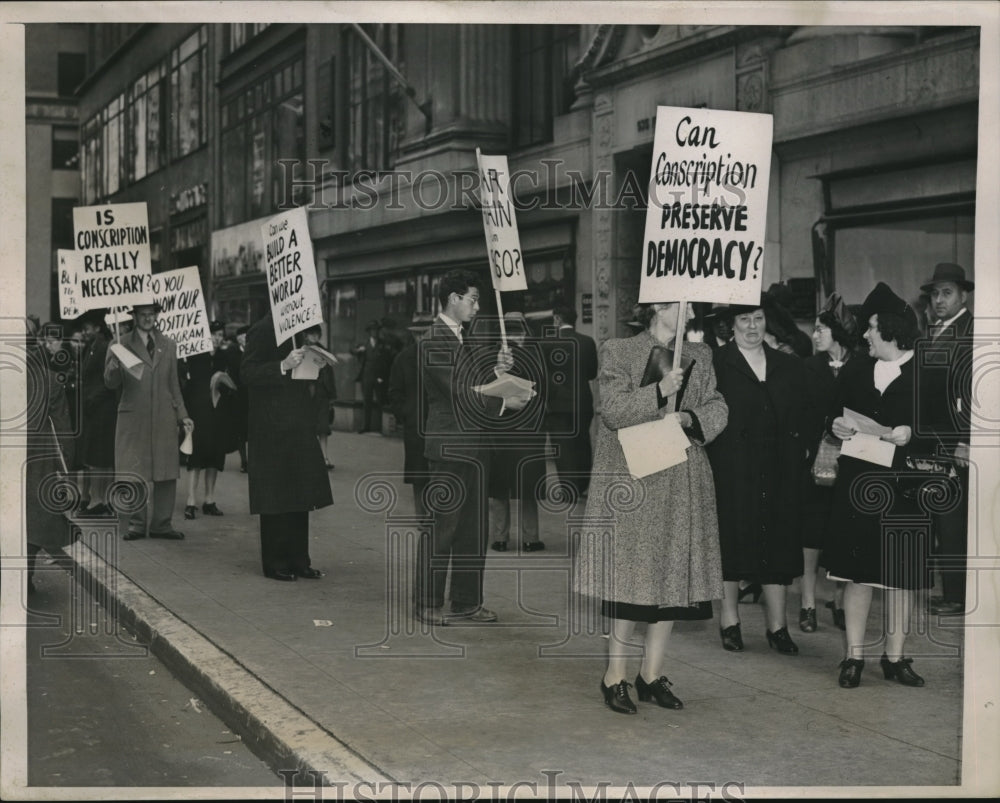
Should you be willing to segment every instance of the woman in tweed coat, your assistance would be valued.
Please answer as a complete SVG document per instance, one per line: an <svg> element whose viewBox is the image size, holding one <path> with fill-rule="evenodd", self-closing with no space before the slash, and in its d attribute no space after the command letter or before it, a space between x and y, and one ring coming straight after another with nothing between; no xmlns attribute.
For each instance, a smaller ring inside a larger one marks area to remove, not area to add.
<svg viewBox="0 0 1000 803"><path fill-rule="evenodd" d="M721 597L723 591L718 527L712 471L703 447L726 427L727 405L716 388L711 349L702 343L684 343L683 354L694 361L688 371L668 371L660 381L640 386L653 346L673 347L679 309L677 303L645 305L638 318L647 328L632 338L607 341L601 348L599 379L601 407L584 534L576 556L574 589L583 595L602 600L602 613L612 619L607 669L601 685L606 704L618 713L636 713L629 695L625 669L626 651L637 621L647 622L644 657L635 684L640 701L654 700L664 708L682 708L682 703L669 690L670 682L660 671L673 620L712 618L711 600ZM637 480L630 476L616 430L661 418L673 410L679 389L678 415L690 442L686 462Z"/></svg>

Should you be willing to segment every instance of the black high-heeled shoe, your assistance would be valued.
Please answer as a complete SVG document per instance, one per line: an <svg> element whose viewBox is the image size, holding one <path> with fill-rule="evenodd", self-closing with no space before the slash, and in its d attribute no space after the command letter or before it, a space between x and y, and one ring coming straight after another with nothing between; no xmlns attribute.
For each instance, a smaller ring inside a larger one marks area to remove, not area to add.
<svg viewBox="0 0 1000 803"><path fill-rule="evenodd" d="M744 645L741 632L741 625L739 622L734 625L724 628L720 628L720 635L724 649L728 651L740 652L744 650Z"/></svg>
<svg viewBox="0 0 1000 803"><path fill-rule="evenodd" d="M799 651L797 646L791 638L786 626L775 632L766 631L766 635L767 641L770 647L777 649L780 653L790 655L796 655Z"/></svg>
<svg viewBox="0 0 1000 803"><path fill-rule="evenodd" d="M639 673L636 678L635 685L639 701L648 702L654 699L659 706L671 709L678 710L683 708L683 704L670 690L671 684L667 677L662 675L651 683L646 683Z"/></svg>
<svg viewBox="0 0 1000 803"><path fill-rule="evenodd" d="M848 659L843 660L840 664L840 672L838 682L840 687L845 688L856 688L860 683L861 676L865 663L863 659Z"/></svg>
<svg viewBox="0 0 1000 803"><path fill-rule="evenodd" d="M801 608L799 615L799 626L801 631L809 633L815 632L818 628L815 608Z"/></svg>
<svg viewBox="0 0 1000 803"><path fill-rule="evenodd" d="M745 597L752 596L752 603L757 603L759 600L762 593L762 586L758 583L751 583L738 591L738 602L742 603Z"/></svg>
<svg viewBox="0 0 1000 803"><path fill-rule="evenodd" d="M911 667L912 659L901 657L896 663L889 660L884 652L879 662L886 680L896 679L903 685L914 687L922 687L925 682L923 678L916 673Z"/></svg>
<svg viewBox="0 0 1000 803"><path fill-rule="evenodd" d="M631 699L628 692L628 688L631 684L624 680L612 685L611 687L606 686L602 680L600 686L602 692L604 696L605 702L614 712L625 714L636 714L637 710L635 704Z"/></svg>

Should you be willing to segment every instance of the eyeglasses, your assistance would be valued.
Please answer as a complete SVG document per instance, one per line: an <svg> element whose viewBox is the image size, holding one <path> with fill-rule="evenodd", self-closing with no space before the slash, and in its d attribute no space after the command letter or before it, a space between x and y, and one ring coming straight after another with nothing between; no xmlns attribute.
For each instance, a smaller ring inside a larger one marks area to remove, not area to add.
<svg viewBox="0 0 1000 803"><path fill-rule="evenodd" d="M479 303L480 299L478 295L473 296L473 295L466 294L464 295L460 295L457 297L461 300L470 300L471 304L475 305Z"/></svg>

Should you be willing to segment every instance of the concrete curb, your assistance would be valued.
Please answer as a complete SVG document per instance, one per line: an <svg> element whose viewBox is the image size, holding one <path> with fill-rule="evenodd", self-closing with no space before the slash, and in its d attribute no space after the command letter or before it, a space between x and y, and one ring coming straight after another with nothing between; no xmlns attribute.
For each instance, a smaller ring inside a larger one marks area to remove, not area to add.
<svg viewBox="0 0 1000 803"><path fill-rule="evenodd" d="M170 671L205 703L252 751L275 771L297 770L295 785L312 786L316 778L324 785L394 783L392 779L291 704L216 645L176 616L80 540L63 549L76 566L78 580L100 595L119 623L135 634Z"/></svg>

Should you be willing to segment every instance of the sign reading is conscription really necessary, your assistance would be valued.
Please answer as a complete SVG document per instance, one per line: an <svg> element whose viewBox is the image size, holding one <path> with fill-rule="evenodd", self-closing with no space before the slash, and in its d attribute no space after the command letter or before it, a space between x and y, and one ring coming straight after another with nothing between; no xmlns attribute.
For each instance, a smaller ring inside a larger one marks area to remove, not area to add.
<svg viewBox="0 0 1000 803"><path fill-rule="evenodd" d="M524 260L521 251L513 201L510 193L508 160L505 155L483 156L476 150L481 184L481 198L485 236L493 288L498 291L514 291L527 289Z"/></svg>
<svg viewBox="0 0 1000 803"><path fill-rule="evenodd" d="M297 333L322 323L322 309L311 240L309 234L306 209L299 207L270 218L261 227L265 248L265 269L270 306L273 314L273 322L276 339L279 345Z"/></svg>
<svg viewBox="0 0 1000 803"><path fill-rule="evenodd" d="M146 202L73 208L75 250L79 256L77 305L82 311L97 308L132 304L143 300L145 277L151 274L150 238Z"/></svg>
<svg viewBox="0 0 1000 803"><path fill-rule="evenodd" d="M762 274L773 127L772 115L752 113L659 106L657 112L639 298L640 303L686 300L737 304L759 302Z"/></svg>
<svg viewBox="0 0 1000 803"><path fill-rule="evenodd" d="M154 274L148 277L147 290L162 308L157 320L157 326L161 333L175 340L178 359L213 351L208 317L198 267L192 266Z"/></svg>

